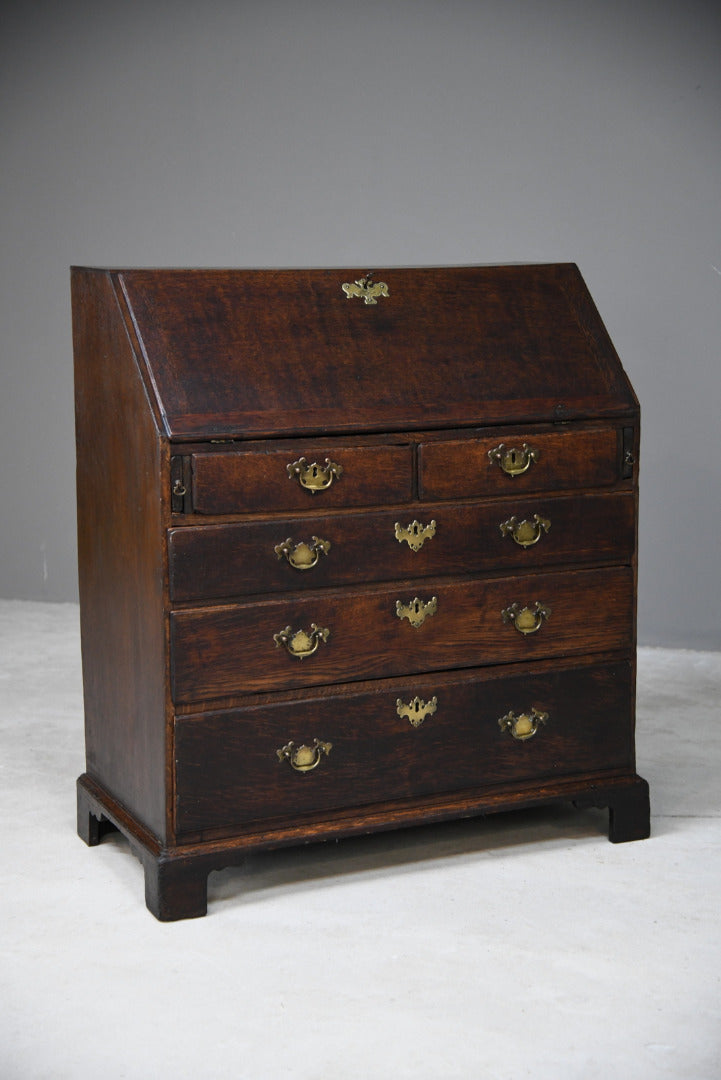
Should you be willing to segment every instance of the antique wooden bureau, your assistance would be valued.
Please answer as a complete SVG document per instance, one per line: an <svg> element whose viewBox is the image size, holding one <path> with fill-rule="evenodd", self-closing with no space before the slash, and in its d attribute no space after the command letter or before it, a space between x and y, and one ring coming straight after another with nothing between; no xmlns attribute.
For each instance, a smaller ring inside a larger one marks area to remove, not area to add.
<svg viewBox="0 0 721 1080"><path fill-rule="evenodd" d="M76 391L78 531L87 769L78 782L78 832L89 845L119 828L144 863L147 906L165 921L206 913L208 872L238 862L255 850L565 800L609 809L610 840L624 842L649 835L648 787L635 771L634 726L638 403L576 266L558 265L361 270L72 270Z"/></svg>

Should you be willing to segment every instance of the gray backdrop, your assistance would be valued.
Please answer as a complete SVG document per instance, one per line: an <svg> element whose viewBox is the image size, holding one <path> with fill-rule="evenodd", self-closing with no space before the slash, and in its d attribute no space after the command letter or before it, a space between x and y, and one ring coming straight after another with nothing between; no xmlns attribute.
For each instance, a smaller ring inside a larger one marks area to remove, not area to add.
<svg viewBox="0 0 721 1080"><path fill-rule="evenodd" d="M2 84L0 449L2 493L0 596L55 600L75 599L74 449L68 265L329 265L352 266L566 260L578 262L640 398L643 418L639 636L643 643L721 649L719 369L721 254L721 3L684 0L205 0L36 3L5 1L0 62Z"/></svg>

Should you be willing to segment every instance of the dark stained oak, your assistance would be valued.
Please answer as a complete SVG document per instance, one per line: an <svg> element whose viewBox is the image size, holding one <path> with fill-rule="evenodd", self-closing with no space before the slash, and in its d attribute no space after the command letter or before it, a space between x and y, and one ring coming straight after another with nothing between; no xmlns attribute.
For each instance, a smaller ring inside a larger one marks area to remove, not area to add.
<svg viewBox="0 0 721 1080"><path fill-rule="evenodd" d="M161 270L72 268L76 408L78 536L87 769L77 783L77 833L92 847L121 832L143 864L147 907L161 921L204 916L209 872L241 862L248 852L565 801L608 808L610 841L637 840L649 835L649 786L637 775L634 746L639 405L579 272L573 264L394 269L375 271L375 304L351 294L366 270ZM290 655L281 637L315 628L325 639L304 658ZM543 607L537 631L522 635L503 610ZM435 608L418 627L398 615L397 604ZM498 466L499 447L529 466L511 477Z"/></svg>
<svg viewBox="0 0 721 1080"><path fill-rule="evenodd" d="M341 443L331 451L298 441L291 451L279 451L265 444L253 450L222 453L198 453L191 455L193 510L203 514L221 514L281 510L314 510L323 508L383 504L408 500L412 498L413 465L411 448L407 446L354 446ZM330 480L328 488L315 491L302 486L294 474L289 476L288 467L304 460L306 468L317 464ZM330 469L336 464L341 471L335 477Z"/></svg>
<svg viewBox="0 0 721 1080"><path fill-rule="evenodd" d="M396 614L396 601L406 604L414 599L416 583L381 589L306 594L298 599L279 599L221 608L205 608L173 612L171 619L172 687L176 706L236 694L350 681L460 666L464 667L607 650L631 645L630 621L633 608L633 577L628 567L512 578L475 579L458 583L429 582L417 590L422 601L436 600L436 611L418 627ZM320 643L314 655L298 659L276 643L273 635L288 626L308 631L313 623L329 631L327 642ZM523 608L540 602L551 611L534 633L522 634L501 613L515 602Z"/></svg>
<svg viewBox="0 0 721 1080"><path fill-rule="evenodd" d="M510 435L483 433L483 437L458 440L438 441L421 445L419 449L419 483L421 499L444 499L512 493L521 496L530 492L556 490L567 488L606 487L620 480L621 464L617 429L610 427L576 430L567 427L551 432L536 432L522 429ZM525 445L535 454L526 471L517 475L509 475L488 455L501 446L522 451Z"/></svg>
<svg viewBox="0 0 721 1080"><path fill-rule="evenodd" d="M635 500L632 492L565 497L515 495L506 499L472 503L424 504L388 511L368 511L330 516L286 516L281 520L172 528L168 535L169 570L171 597L177 602L344 586L364 582L426 578L442 575L471 575L496 569L521 573L531 568L632 561L635 541ZM287 540L310 545L315 536L329 543L328 552L318 552L315 565L300 570L275 550ZM512 519L533 522L537 516L549 525L539 526L539 540L525 548L514 541L511 529L500 529ZM426 526L435 521L434 533L416 551L396 536L396 524L405 530L415 521Z"/></svg>
<svg viewBox="0 0 721 1080"><path fill-rule="evenodd" d="M176 725L176 786L178 837L187 839L210 829L230 831L236 825L294 814L460 790L603 769L621 770L633 767L632 719L629 713L631 667L620 663L502 678L475 673L470 677L441 674L427 681L423 701L437 700L436 709L416 727L397 712L397 701L410 702L417 694L415 682L380 684L375 691L309 698L293 704L281 699L265 705L178 718ZM315 738L331 744L331 750L310 773L299 773L276 755L286 744L312 745ZM502 730L498 721L510 712L521 715L533 708L547 716L534 735L523 741Z"/></svg>
<svg viewBox="0 0 721 1080"><path fill-rule="evenodd" d="M548 266L469 267L377 270L373 280L386 282L390 294L371 307L358 298L347 299L341 287L363 276L363 269L225 271L121 270L112 274L113 287L122 296L162 404L165 427L171 436L245 436L409 430L428 427L570 419L628 414L636 402L612 345L574 264Z"/></svg>
<svg viewBox="0 0 721 1080"><path fill-rule="evenodd" d="M87 765L90 772L153 832L164 839L170 832L167 812L165 707L166 703L163 526L168 504L164 479L168 455L167 447L159 437L140 375L107 275L83 272L72 275L75 355L78 554Z"/></svg>

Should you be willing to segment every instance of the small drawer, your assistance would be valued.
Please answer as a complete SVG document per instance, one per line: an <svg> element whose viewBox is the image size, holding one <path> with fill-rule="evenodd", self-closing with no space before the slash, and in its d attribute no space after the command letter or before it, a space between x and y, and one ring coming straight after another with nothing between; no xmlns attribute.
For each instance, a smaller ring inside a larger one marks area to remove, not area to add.
<svg viewBox="0 0 721 1080"><path fill-rule="evenodd" d="M624 648L632 645L633 573L629 567L446 582L405 582L383 588L316 592L290 598L220 607L183 610L170 614L172 690L175 703L190 703L247 693L288 689L458 667L469 667Z"/></svg>
<svg viewBox="0 0 721 1080"><path fill-rule="evenodd" d="M412 505L399 510L282 519L277 521L182 527L170 530L168 540L170 593L174 602L225 598L442 575L472 574L494 569L528 570L535 567L631 562L635 541L634 494L626 492L579 496L523 496L477 503Z"/></svg>
<svg viewBox="0 0 721 1080"><path fill-rule="evenodd" d="M460 676L456 673L385 682L374 688L292 700L277 698L270 702L226 711L178 717L175 726L176 829L180 840L201 839L204 832L230 833L250 824L274 818L323 813L335 809L534 780L633 768L630 663L620 662L510 676L497 668Z"/></svg>
<svg viewBox="0 0 721 1080"><path fill-rule="evenodd" d="M285 510L319 510L326 506L337 508L368 505L379 505L411 499L413 463L411 446L405 445L342 445L320 448L306 444L299 444L292 449L280 450L269 447L238 451L192 453L191 460L192 510L200 514L233 514Z"/></svg>
<svg viewBox="0 0 721 1080"><path fill-rule="evenodd" d="M420 497L426 499L446 499L539 491L568 490L609 486L621 479L621 453L619 432L616 428L576 429L570 427L536 433L520 430L514 434L501 436L491 433L479 438L426 442L419 447L419 479Z"/></svg>

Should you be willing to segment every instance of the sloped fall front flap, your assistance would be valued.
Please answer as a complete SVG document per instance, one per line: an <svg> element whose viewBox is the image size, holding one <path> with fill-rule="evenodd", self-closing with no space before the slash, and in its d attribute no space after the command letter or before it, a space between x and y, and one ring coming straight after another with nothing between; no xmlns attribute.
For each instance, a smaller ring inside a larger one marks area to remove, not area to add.
<svg viewBox="0 0 721 1080"><path fill-rule="evenodd" d="M635 411L636 401L618 358L577 268L572 264L377 270L372 276L360 270L110 270L113 287L169 437L176 439L212 437L251 438L297 434L388 431L616 416Z"/></svg>

